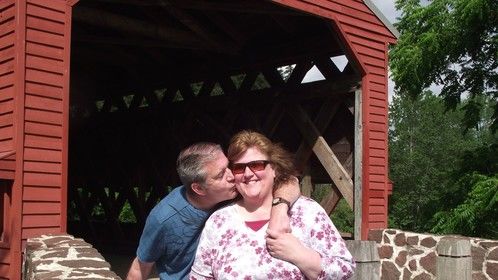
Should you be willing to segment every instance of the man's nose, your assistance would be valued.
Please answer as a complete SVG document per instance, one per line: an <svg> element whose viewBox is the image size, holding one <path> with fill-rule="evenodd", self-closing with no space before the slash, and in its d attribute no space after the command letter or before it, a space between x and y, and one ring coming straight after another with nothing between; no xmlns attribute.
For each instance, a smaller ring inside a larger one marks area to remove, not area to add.
<svg viewBox="0 0 498 280"><path fill-rule="evenodd" d="M229 169L227 169L227 181L229 182L233 182L234 180L234 176L231 170Z"/></svg>

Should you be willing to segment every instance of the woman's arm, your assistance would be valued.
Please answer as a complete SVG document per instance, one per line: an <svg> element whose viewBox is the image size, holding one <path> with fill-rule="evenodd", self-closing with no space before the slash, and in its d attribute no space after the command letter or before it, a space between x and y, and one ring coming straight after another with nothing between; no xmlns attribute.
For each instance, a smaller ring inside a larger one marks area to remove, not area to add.
<svg viewBox="0 0 498 280"><path fill-rule="evenodd" d="M303 274L310 279L347 279L352 276L353 270L355 266L353 259L346 247L344 241L328 216L318 203L304 197L292 210L291 224L294 226L294 233L301 238L296 238L293 234L268 231L267 244L268 250L272 256L291 262L299 268Z"/></svg>

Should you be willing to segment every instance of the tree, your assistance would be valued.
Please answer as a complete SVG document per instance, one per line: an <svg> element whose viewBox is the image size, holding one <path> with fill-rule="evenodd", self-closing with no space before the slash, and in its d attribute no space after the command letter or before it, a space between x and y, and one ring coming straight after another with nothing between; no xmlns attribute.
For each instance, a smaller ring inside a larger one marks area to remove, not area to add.
<svg viewBox="0 0 498 280"><path fill-rule="evenodd" d="M413 98L398 95L394 96L390 109L389 149L390 177L394 184L393 193L391 197L389 213L390 226L407 230L420 231L427 231L431 229L430 221L435 213L441 210L440 206L445 203L446 188L452 184L452 176L459 165L460 159L466 151L473 150L479 145L481 137L473 130L462 137L462 129L460 124L464 114L460 111L445 112L442 98L427 91ZM455 205L461 202L455 201Z"/></svg>
<svg viewBox="0 0 498 280"><path fill-rule="evenodd" d="M396 8L403 13L396 26L401 33L397 45L393 47L390 53L392 76L396 84L396 88L400 93L410 95L414 97L420 95L424 90L434 84L442 86L441 94L444 98L447 109L455 109L463 97L468 97L468 101L462 108L466 114L462 120L466 128L476 127L481 119L482 109L489 104L494 110L493 123L491 127L493 131L498 130L498 0L433 0L423 6L419 0L396 0ZM490 99L491 103L482 103L486 99Z"/></svg>
<svg viewBox="0 0 498 280"><path fill-rule="evenodd" d="M464 188L469 185L472 186L470 191L467 195L465 201L456 207L446 211L440 211L434 215L435 225L432 229L433 232L446 234L447 233L456 233L471 236L476 236L490 238L494 239L498 238L498 219L495 218L498 216L498 173L493 176L482 175L475 173L465 175L456 183Z"/></svg>

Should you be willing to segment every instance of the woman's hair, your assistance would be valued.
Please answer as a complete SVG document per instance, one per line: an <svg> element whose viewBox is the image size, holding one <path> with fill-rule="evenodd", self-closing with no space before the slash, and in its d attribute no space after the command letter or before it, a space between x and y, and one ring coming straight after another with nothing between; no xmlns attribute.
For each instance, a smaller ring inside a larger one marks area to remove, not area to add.
<svg viewBox="0 0 498 280"><path fill-rule="evenodd" d="M234 135L231 139L228 151L228 159L232 162L241 157L243 153L247 151L250 147L256 148L261 152L267 156L274 169L276 174L275 183L277 187L291 179L291 176L296 176L298 175L293 156L278 143L274 143L265 136L257 132L247 130L243 130Z"/></svg>
<svg viewBox="0 0 498 280"><path fill-rule="evenodd" d="M206 172L205 167L207 163L215 159L216 153L219 152L224 153L219 145L214 143L204 142L200 142L190 146L181 151L177 159L177 171L181 181L186 188L190 188L192 183L204 183L207 175Z"/></svg>

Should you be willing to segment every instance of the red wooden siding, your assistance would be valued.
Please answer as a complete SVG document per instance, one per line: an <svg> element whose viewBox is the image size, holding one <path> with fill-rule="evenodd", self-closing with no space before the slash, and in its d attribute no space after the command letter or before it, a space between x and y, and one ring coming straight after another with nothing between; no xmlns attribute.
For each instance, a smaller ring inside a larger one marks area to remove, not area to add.
<svg viewBox="0 0 498 280"><path fill-rule="evenodd" d="M355 59L365 75L362 81L363 121L363 169L362 180L363 192L362 229L361 238L366 240L369 228L385 228L387 224L388 175L387 130L388 125L387 70L387 44L395 42L396 38L375 14L362 1L340 0L273 0L275 2L333 20L348 52L354 56L349 59Z"/></svg>
<svg viewBox="0 0 498 280"><path fill-rule="evenodd" d="M66 2L61 0L27 0L26 7L26 20L25 91L24 99L25 111L23 157L23 170L22 221L22 240L43 233L55 233L64 231L65 225L62 216L62 205L65 201L62 196L64 186L63 181L63 167L64 107L67 75L65 75L65 53L69 45L66 32Z"/></svg>
<svg viewBox="0 0 498 280"><path fill-rule="evenodd" d="M13 179L15 167L14 143L13 139L14 135L13 119L14 113L14 78L15 54L14 50L15 34L15 10L14 1L1 1L0 6L0 179Z"/></svg>

